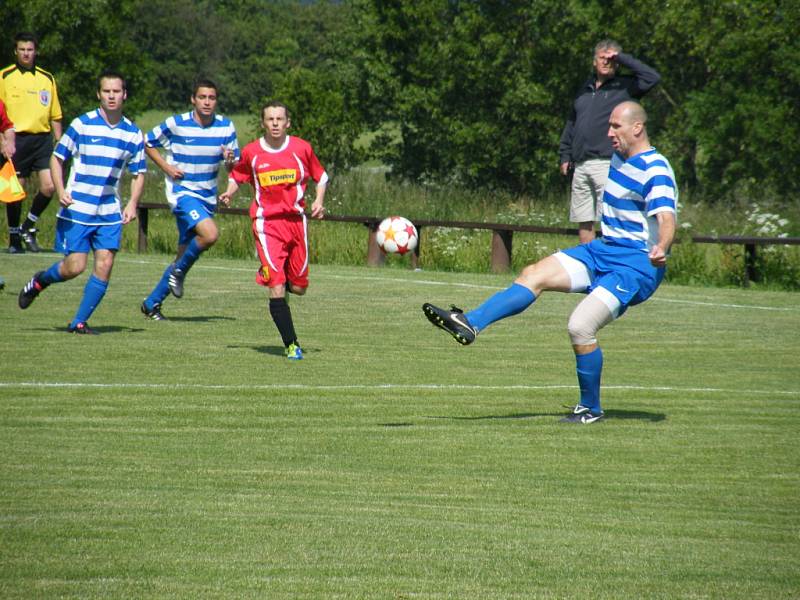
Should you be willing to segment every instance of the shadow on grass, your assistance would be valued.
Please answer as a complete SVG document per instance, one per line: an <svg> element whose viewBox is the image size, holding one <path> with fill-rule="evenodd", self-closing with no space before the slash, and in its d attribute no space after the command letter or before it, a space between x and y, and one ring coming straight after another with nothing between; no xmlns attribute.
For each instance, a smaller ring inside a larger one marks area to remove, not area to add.
<svg viewBox="0 0 800 600"><path fill-rule="evenodd" d="M644 411L614 410L606 410L606 419L633 420L641 420L653 422L660 422L666 420L667 416L663 413L656 413Z"/></svg>
<svg viewBox="0 0 800 600"><path fill-rule="evenodd" d="M239 345L228 345L227 349L250 349L262 354L285 357L286 352L284 346L261 346ZM316 353L320 350L313 348L310 349L301 345L304 356L310 353Z"/></svg>
<svg viewBox="0 0 800 600"><path fill-rule="evenodd" d="M90 328L98 334L134 333L139 333L146 332L148 329L117 326L95 326L90 324ZM90 338L95 336L83 334L76 334L69 332L67 326L57 327L31 329L31 331L37 331L55 333L63 333L71 335L75 337L85 337Z"/></svg>
<svg viewBox="0 0 800 600"><path fill-rule="evenodd" d="M171 321L180 322L201 322L224 321L230 321L237 320L233 317L225 316L218 316L214 315L212 316L190 316L186 317L182 316L168 316L167 320Z"/></svg>
<svg viewBox="0 0 800 600"><path fill-rule="evenodd" d="M558 412L522 413L512 413L504 415L459 416L431 416L426 418L437 419L462 420L468 421L489 420L520 419L525 419L545 417L563 418L566 414L560 411ZM658 422L666 420L666 415L662 413L655 413L643 411L613 410L607 410L605 420L639 420L653 422Z"/></svg>
<svg viewBox="0 0 800 600"><path fill-rule="evenodd" d="M430 416L425 418L436 419L460 420L467 421L492 420L520 419L524 419L544 417L554 417L563 416L563 413L554 413L512 413L505 415L492 415L470 416Z"/></svg>

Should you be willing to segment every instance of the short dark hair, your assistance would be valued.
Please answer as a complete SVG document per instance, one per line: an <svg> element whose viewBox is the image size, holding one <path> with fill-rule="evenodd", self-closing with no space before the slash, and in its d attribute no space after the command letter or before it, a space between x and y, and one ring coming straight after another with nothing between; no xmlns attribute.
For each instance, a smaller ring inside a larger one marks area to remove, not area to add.
<svg viewBox="0 0 800 600"><path fill-rule="evenodd" d="M275 100L270 100L262 106L261 113L262 120L265 112L267 108L283 108L285 111L288 120L291 118L290 112L287 106L283 103L279 101Z"/></svg>
<svg viewBox="0 0 800 600"><path fill-rule="evenodd" d="M194 81L193 88L192 96L194 97L197 93L198 89L202 87L214 89L214 91L218 93L218 88L215 82L208 78L203 77L199 77Z"/></svg>
<svg viewBox="0 0 800 600"><path fill-rule="evenodd" d="M18 42L32 42L35 48L38 48L38 38L34 33L30 32L20 32L15 35L14 40L15 47Z"/></svg>
<svg viewBox="0 0 800 600"><path fill-rule="evenodd" d="M125 91L127 91L127 84L126 80L123 75L116 71L111 69L106 69L98 76L97 81L97 86L98 92L101 88L101 83L103 79L117 79L121 80L123 89Z"/></svg>

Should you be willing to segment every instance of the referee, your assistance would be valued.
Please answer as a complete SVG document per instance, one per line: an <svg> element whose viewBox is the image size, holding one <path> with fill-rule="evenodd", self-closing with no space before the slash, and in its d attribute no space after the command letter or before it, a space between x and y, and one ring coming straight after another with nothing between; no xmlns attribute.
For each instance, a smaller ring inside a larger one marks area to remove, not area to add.
<svg viewBox="0 0 800 600"><path fill-rule="evenodd" d="M21 202L7 204L7 212L10 240L8 252L14 254L24 252L23 242L31 252L40 252L36 237L36 222L47 207L55 190L49 166L50 157L53 151L53 135L57 141L62 135L62 112L53 75L37 66L36 61L38 40L33 33L23 32L14 37L16 62L0 71L0 99L6 104L7 112L16 129L16 149L13 160L20 181L23 185L32 172L37 171L39 179L39 191L33 199L30 211L21 227Z"/></svg>

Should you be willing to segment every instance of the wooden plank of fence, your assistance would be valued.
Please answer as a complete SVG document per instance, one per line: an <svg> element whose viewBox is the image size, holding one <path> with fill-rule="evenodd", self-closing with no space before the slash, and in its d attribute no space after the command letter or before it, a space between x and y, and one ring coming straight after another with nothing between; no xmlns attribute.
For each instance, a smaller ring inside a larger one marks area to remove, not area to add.
<svg viewBox="0 0 800 600"><path fill-rule="evenodd" d="M578 228L567 228L531 225L504 224L500 223L420 219L412 220L420 234L422 227L440 227L489 230L493 232L491 258L491 267L494 272L507 272L510 268L512 255L513 233L518 232L573 236L578 236ZM800 237L774 237L718 236L693 235L690 239L695 243L728 244L743 245L745 253L745 287L752 281L759 281L760 277L757 266L757 247L769 245L800 245ZM359 223L368 228L367 251L367 265L372 266L384 265L385 257L376 244L375 235L382 218L369 216L325 215L325 221ZM138 252L144 252L147 248L147 232L149 221L149 210L160 210L169 209L168 204L142 203L139 206L139 227ZM249 210L242 208L218 207L218 213L249 216ZM411 256L411 267L417 269L420 253L419 244Z"/></svg>

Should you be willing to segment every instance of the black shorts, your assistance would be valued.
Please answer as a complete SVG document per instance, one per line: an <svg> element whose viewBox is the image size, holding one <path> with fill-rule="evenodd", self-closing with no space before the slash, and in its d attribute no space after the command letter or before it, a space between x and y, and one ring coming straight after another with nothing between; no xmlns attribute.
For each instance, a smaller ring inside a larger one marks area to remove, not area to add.
<svg viewBox="0 0 800 600"><path fill-rule="evenodd" d="M32 172L37 171L46 170L50 168L50 160L54 147L52 133L27 134L23 133L16 133L16 149L12 159L18 176L26 178L30 176Z"/></svg>

